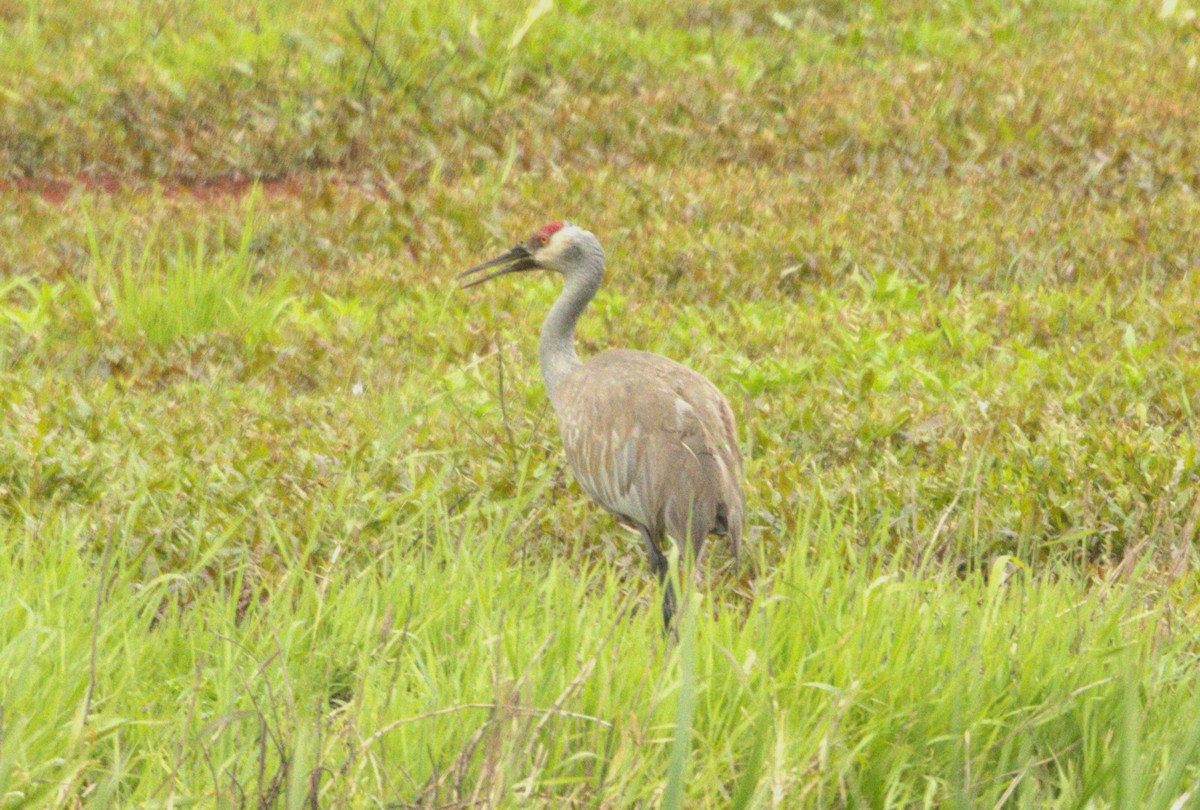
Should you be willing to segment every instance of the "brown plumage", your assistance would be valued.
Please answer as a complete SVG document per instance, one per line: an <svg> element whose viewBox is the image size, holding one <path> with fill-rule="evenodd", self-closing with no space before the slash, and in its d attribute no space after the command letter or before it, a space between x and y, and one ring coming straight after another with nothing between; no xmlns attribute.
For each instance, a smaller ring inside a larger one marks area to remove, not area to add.
<svg viewBox="0 0 1200 810"><path fill-rule="evenodd" d="M635 527L642 536L653 570L662 581L668 569L664 548L666 537L687 543L698 560L708 534L728 536L736 555L743 531L744 501L741 488L742 467L733 415L727 400L709 380L675 361L645 352L620 349L605 351L582 363L575 353L573 337L577 319L600 285L604 270L604 253L593 234L565 223L553 223L498 258L468 270L463 276L503 264L503 269L463 285L470 286L507 273L541 268L555 270L564 275L564 289L542 327L539 349L542 374L559 422L568 463L584 490L619 519ZM675 607L673 588L667 583L663 604L664 621L669 627Z"/></svg>

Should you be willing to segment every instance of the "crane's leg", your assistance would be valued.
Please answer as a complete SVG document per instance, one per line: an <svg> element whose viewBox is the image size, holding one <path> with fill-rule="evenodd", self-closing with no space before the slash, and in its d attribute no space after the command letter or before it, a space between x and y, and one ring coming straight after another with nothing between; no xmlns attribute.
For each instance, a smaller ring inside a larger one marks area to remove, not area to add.
<svg viewBox="0 0 1200 810"><path fill-rule="evenodd" d="M669 563L659 544L659 540L645 527L638 526L641 535L646 548L652 572L657 576L660 586L665 584L665 588L662 605L662 612L665 630L670 631L676 607L676 599L672 582L668 579Z"/></svg>
<svg viewBox="0 0 1200 810"><path fill-rule="evenodd" d="M673 584L669 579L666 583L662 606L662 611L665 633L671 633L676 630L673 625L673 619L676 609L676 599Z"/></svg>

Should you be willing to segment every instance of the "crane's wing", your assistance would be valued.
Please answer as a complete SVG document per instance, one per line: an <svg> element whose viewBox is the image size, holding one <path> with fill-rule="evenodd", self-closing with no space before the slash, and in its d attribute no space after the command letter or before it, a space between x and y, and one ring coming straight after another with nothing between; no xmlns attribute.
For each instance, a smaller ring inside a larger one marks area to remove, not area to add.
<svg viewBox="0 0 1200 810"><path fill-rule="evenodd" d="M729 535L736 551L741 539L744 507L741 486L741 459L732 412L723 395L706 378L669 359L640 351L612 350L593 357L563 380L555 398L568 462L584 489L610 512L647 528L656 539L667 533L678 540L690 540L697 555L707 534Z"/></svg>

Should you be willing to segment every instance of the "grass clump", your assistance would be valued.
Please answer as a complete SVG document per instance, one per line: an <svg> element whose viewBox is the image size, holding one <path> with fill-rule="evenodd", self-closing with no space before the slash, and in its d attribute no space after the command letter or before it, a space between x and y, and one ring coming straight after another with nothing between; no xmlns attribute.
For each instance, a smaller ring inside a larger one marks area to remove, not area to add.
<svg viewBox="0 0 1200 810"><path fill-rule="evenodd" d="M216 248L210 248L202 236L178 234L173 249L165 249L153 232L138 251L126 240L103 245L95 227L88 228L87 237L91 264L89 288L106 290L119 335L126 340L143 340L154 349L163 350L180 341L222 334L252 348L276 335L277 327L293 300L280 286L264 283L252 247L255 236L254 209L256 194L247 198L244 221L232 250L225 246L225 228L219 227L215 234Z"/></svg>

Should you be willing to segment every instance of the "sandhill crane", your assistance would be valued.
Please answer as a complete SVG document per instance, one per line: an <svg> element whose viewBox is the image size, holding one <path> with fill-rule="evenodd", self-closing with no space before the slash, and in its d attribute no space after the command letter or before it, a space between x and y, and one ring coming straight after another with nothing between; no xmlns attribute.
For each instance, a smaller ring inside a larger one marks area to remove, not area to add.
<svg viewBox="0 0 1200 810"><path fill-rule="evenodd" d="M743 531L744 500L741 488L741 462L733 414L727 400L707 378L672 360L642 351L612 349L581 362L573 345L576 322L600 286L605 270L605 254L595 235L569 223L553 221L510 250L459 275L460 281L495 266L503 269L461 283L464 289L505 274L540 269L556 271L564 277L564 287L541 328L539 347L541 374L559 423L568 464L585 491L614 516L638 529L648 554L651 568L662 584L668 572L665 537L689 544L696 560L709 533L728 537L736 556ZM676 603L671 583L667 581L662 606L664 623L669 630Z"/></svg>

